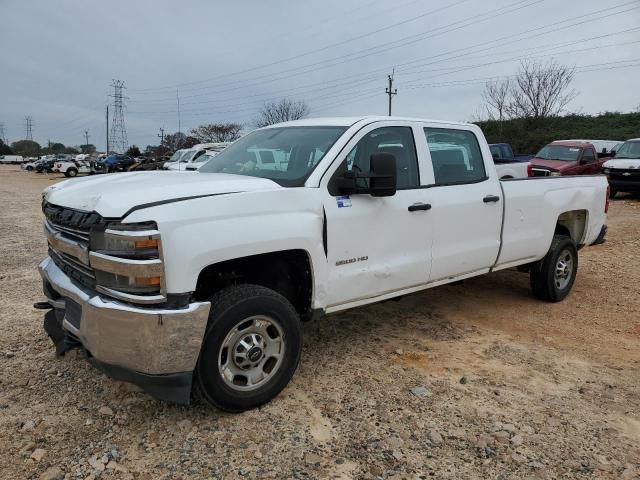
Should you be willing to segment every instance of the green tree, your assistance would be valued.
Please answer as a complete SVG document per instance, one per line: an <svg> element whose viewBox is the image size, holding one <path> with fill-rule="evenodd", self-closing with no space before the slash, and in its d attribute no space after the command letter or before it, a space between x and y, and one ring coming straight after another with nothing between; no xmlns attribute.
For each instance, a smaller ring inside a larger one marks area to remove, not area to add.
<svg viewBox="0 0 640 480"><path fill-rule="evenodd" d="M81 153L85 154L89 154L94 152L97 150L96 149L95 145L91 144L80 145Z"/></svg>
<svg viewBox="0 0 640 480"><path fill-rule="evenodd" d="M125 154L131 157L138 157L142 155L138 146L134 145L131 145Z"/></svg>
<svg viewBox="0 0 640 480"><path fill-rule="evenodd" d="M11 148L16 155L29 156L35 156L39 154L41 150L41 146L37 142L30 140L19 140L11 144Z"/></svg>
<svg viewBox="0 0 640 480"><path fill-rule="evenodd" d="M52 143L49 147L50 152L54 154L56 154L65 153L66 147L64 144L57 142L56 143Z"/></svg>
<svg viewBox="0 0 640 480"><path fill-rule="evenodd" d="M13 154L13 150L7 145L6 145L2 139L0 139L0 155L9 155Z"/></svg>

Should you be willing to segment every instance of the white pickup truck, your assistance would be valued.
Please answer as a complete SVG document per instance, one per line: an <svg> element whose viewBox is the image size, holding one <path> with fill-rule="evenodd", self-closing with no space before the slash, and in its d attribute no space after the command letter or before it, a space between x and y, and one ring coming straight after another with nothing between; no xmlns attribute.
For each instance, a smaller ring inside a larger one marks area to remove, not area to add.
<svg viewBox="0 0 640 480"><path fill-rule="evenodd" d="M534 296L547 301L560 301L570 292L577 274L579 248L595 242L605 222L608 197L605 176L528 178L499 181L489 148L479 127L470 124L388 117L304 119L259 129L241 138L194 173L146 172L73 179L48 187L43 194L44 228L50 255L39 266L47 300L35 305L46 310L45 327L61 354L73 345L85 348L92 363L113 377L136 383L158 398L187 404L193 391L206 402L229 411L242 411L267 402L281 391L295 372L302 350L302 322L328 314L511 267L529 272ZM281 152L287 168L259 168L252 153L258 150Z"/></svg>

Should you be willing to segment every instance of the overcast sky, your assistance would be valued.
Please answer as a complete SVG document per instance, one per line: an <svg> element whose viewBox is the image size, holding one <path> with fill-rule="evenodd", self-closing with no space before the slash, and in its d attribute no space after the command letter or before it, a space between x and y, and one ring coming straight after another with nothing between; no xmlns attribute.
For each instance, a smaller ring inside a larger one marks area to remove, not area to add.
<svg viewBox="0 0 640 480"><path fill-rule="evenodd" d="M181 131L209 121L237 121L250 126L263 102L288 96L307 100L313 116L387 114L386 76L395 67L394 115L471 121L481 102L481 94L487 78L514 74L522 56L577 66L574 86L580 93L569 110L592 114L607 110L631 111L640 106L640 0L553 0L312 0L184 1L0 0L0 121L10 142L25 137L25 115L33 117L33 139L44 145L48 139L71 145L84 143L83 130L89 130L90 142L105 150L105 113L112 78L123 80L127 89L125 116L129 144L157 144L160 126L167 132L178 131L176 88L181 100Z"/></svg>

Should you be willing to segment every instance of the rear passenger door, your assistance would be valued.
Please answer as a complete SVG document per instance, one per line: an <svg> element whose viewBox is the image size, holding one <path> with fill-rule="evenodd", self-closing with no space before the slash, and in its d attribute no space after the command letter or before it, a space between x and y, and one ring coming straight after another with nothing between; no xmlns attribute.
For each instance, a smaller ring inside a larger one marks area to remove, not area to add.
<svg viewBox="0 0 640 480"><path fill-rule="evenodd" d="M452 128L424 127L423 131L426 141L426 147L432 164L434 181L430 189L434 230L430 281L439 281L463 274L487 271L495 262L499 252L504 199L494 167L486 162L477 137L473 130L451 127Z"/></svg>

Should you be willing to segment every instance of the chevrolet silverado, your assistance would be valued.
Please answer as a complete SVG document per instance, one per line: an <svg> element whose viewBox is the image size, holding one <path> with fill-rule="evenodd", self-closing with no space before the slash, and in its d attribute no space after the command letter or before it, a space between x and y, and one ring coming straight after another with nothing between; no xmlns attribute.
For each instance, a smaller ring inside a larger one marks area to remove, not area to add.
<svg viewBox="0 0 640 480"><path fill-rule="evenodd" d="M229 411L242 411L270 401L287 385L298 365L302 349L302 323L328 314L512 267L528 272L533 296L552 303L562 300L571 292L578 266L578 249L595 242L606 220L607 182L603 175L499 180L490 150L481 129L472 124L390 117L360 117L299 120L258 129L233 143L195 173L145 172L72 179L49 187L43 193L44 230L49 253L39 266L46 300L35 305L48 310L43 323L59 354L72 347L82 347L93 364L114 378L136 383L158 398L188 404L192 393L207 403ZM287 158L277 166L256 162L253 152L265 150Z"/></svg>

